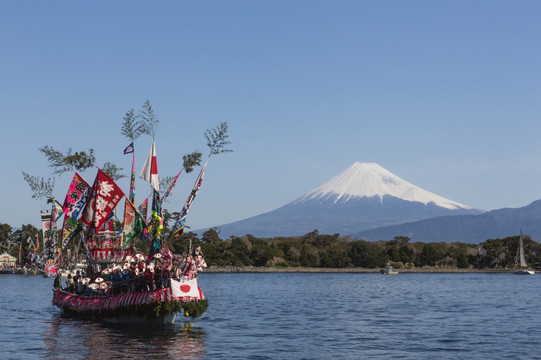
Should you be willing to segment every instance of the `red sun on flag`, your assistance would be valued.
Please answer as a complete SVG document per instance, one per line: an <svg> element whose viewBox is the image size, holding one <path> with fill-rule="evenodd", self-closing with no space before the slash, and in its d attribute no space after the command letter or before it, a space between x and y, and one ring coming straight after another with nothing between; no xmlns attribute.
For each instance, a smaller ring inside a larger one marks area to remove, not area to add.
<svg viewBox="0 0 541 360"><path fill-rule="evenodd" d="M171 289L173 297L185 297L187 296L196 298L200 298L200 295L197 283L197 279L194 279L181 282L171 279Z"/></svg>

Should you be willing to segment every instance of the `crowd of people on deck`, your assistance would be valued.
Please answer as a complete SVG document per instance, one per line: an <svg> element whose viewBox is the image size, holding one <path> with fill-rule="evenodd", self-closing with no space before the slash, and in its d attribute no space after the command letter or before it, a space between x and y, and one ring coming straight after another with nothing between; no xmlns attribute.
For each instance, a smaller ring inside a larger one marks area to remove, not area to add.
<svg viewBox="0 0 541 360"><path fill-rule="evenodd" d="M198 248L195 255L186 255L179 258L169 252L157 253L150 257L146 257L140 253L134 256L126 255L122 263L103 268L91 266L84 272L78 269L74 276L68 274L64 290L76 294L86 296L103 296L116 295L127 292L156 290L169 287L171 278L181 281L186 280L191 280L197 277L197 272L207 266ZM55 288L62 288L60 271L54 283Z"/></svg>

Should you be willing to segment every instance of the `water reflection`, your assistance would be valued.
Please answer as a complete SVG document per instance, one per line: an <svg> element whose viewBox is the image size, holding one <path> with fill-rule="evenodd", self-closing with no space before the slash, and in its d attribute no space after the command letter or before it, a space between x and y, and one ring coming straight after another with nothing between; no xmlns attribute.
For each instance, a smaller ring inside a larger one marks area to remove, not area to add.
<svg viewBox="0 0 541 360"><path fill-rule="evenodd" d="M202 359L205 354L205 334L203 330L189 322L176 324L161 325L139 324L109 324L63 318L59 316L53 318L43 335L43 339L46 349L44 359L71 359L75 358L94 359L124 358L137 359Z"/></svg>

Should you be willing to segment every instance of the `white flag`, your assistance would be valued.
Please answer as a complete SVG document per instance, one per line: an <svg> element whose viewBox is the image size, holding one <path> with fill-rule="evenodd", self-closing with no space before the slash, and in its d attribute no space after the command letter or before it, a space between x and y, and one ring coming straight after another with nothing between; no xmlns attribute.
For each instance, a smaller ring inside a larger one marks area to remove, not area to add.
<svg viewBox="0 0 541 360"><path fill-rule="evenodd" d="M159 184L157 164L155 145L154 140L149 154L145 162L142 170L139 177L146 181L150 183L157 192L159 192Z"/></svg>
<svg viewBox="0 0 541 360"><path fill-rule="evenodd" d="M201 297L200 296L197 283L197 279L193 279L188 281L182 282L177 281L171 278L172 297L183 297L187 296L197 298Z"/></svg>

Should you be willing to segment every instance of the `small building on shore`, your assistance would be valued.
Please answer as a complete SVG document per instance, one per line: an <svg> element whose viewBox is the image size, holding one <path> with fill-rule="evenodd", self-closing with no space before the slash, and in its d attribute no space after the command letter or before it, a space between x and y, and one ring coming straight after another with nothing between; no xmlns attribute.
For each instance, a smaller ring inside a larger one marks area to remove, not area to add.
<svg viewBox="0 0 541 360"><path fill-rule="evenodd" d="M0 269L4 269L8 268L15 267L17 259L7 253L4 253L0 255Z"/></svg>

